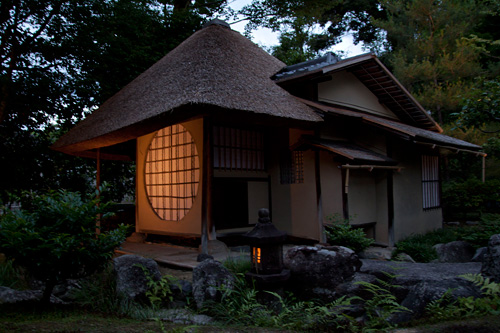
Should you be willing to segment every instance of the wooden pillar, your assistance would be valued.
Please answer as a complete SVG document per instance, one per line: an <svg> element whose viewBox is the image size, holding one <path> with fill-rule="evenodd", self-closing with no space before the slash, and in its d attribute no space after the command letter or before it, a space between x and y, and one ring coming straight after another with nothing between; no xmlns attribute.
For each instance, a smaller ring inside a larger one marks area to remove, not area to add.
<svg viewBox="0 0 500 333"><path fill-rule="evenodd" d="M486 155L482 155L482 182L485 183L486 177Z"/></svg>
<svg viewBox="0 0 500 333"><path fill-rule="evenodd" d="M202 212L201 235L201 248L203 254L208 254L208 240L216 240L215 230L215 226L213 222L212 209L212 191L213 169L213 131L211 118L205 117L203 120L203 152L202 175Z"/></svg>
<svg viewBox="0 0 500 333"><path fill-rule="evenodd" d="M101 165L100 152L100 148L97 148L96 159L96 183L97 197L100 198L101 178ZM96 235L100 234L101 215L100 213L97 217L96 222Z"/></svg>
<svg viewBox="0 0 500 333"><path fill-rule="evenodd" d="M316 190L317 212L318 223L319 233L319 241L325 244L326 240L326 236L323 230L323 218L322 195L321 185L320 162L320 151L315 151L315 172Z"/></svg>
<svg viewBox="0 0 500 333"><path fill-rule="evenodd" d="M393 246L394 244L394 184L393 179L394 171L388 169L387 174L387 192L388 214L388 232L389 246Z"/></svg>
<svg viewBox="0 0 500 333"><path fill-rule="evenodd" d="M349 219L349 208L348 201L349 183L350 169L346 168L345 169L341 169L342 181L342 193L343 213L343 218L345 219Z"/></svg>

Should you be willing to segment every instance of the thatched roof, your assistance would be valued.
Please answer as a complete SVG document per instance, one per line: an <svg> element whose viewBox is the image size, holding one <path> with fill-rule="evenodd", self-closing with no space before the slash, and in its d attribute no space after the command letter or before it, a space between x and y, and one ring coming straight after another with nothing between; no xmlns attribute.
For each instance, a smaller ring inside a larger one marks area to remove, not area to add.
<svg viewBox="0 0 500 333"><path fill-rule="evenodd" d="M323 120L308 107L293 97L270 79L273 75L286 65L270 55L239 33L221 25L212 24L197 32L109 99L104 104L57 141L51 148L67 153L83 156L92 156L92 149L119 144L152 132L172 123L215 112L235 113L244 112L299 121L314 122Z"/></svg>

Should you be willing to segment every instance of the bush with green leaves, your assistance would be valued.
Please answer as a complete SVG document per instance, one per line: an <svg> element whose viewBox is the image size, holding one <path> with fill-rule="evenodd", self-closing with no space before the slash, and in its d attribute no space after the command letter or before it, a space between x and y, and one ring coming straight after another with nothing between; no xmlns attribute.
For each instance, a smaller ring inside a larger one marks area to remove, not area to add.
<svg viewBox="0 0 500 333"><path fill-rule="evenodd" d="M457 231L461 240L465 240L466 241L476 248L484 247L488 245L488 242L491 237L496 234L500 234L500 214L483 214L478 224L475 226L466 227L458 229Z"/></svg>
<svg viewBox="0 0 500 333"><path fill-rule="evenodd" d="M13 289L22 290L27 289L27 283L26 278L24 273L20 267L15 267L12 260L4 260L3 263L0 259L0 286L8 287Z"/></svg>
<svg viewBox="0 0 500 333"><path fill-rule="evenodd" d="M443 229L439 229L423 234L412 235L396 243L396 248L393 253L394 258L401 253L405 253L411 256L416 261L425 263L437 259L437 253L433 247L435 244L446 243L458 240L459 238L458 229L445 228Z"/></svg>
<svg viewBox="0 0 500 333"><path fill-rule="evenodd" d="M54 286L68 279L84 277L104 268L107 262L111 259L115 249L123 242L125 237L126 227L122 226L115 230L96 235L96 220L98 216L107 218L111 203L101 203L97 191L90 197L84 198L77 192L58 191L32 198L31 210L8 211L0 217L0 252L4 253L8 259L13 259L15 264L26 269L29 274L45 284L42 302L48 304Z"/></svg>
<svg viewBox="0 0 500 333"><path fill-rule="evenodd" d="M500 213L500 180L496 179L483 182L477 179L473 178L462 182L451 182L443 184L443 192L442 196L443 208L443 213L445 220L464 219L468 219L478 217L482 213L486 212L493 213Z"/></svg>
<svg viewBox="0 0 500 333"><path fill-rule="evenodd" d="M328 217L331 224L325 226L325 230L324 230L328 243L349 248L358 253L369 247L375 240L366 237L365 232L361 229L353 228L350 223L350 219L342 219L337 213Z"/></svg>
<svg viewBox="0 0 500 333"><path fill-rule="evenodd" d="M412 235L396 243L396 248L393 253L393 257L397 257L398 254L405 253L409 255L417 262L429 262L437 258L437 254L433 246L437 244L442 244L460 240L466 241L476 248L487 246L489 240L492 235L500 234L500 214L483 214L478 224L473 226L449 227L435 230L424 234Z"/></svg>

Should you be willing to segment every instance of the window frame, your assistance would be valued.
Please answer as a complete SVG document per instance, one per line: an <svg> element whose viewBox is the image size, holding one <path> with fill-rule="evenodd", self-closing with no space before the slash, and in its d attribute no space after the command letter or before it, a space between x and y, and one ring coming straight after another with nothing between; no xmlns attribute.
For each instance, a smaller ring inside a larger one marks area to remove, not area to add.
<svg viewBox="0 0 500 333"><path fill-rule="evenodd" d="M422 207L424 211L442 208L441 187L441 179L439 167L440 165L439 160L439 156L435 155L421 155L421 171L422 193Z"/></svg>

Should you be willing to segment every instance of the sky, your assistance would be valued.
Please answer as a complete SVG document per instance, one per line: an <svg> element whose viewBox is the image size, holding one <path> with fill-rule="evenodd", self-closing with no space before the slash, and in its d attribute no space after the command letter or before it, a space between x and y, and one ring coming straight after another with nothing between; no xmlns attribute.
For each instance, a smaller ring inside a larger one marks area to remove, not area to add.
<svg viewBox="0 0 500 333"><path fill-rule="evenodd" d="M272 46L279 44L278 39L278 33L273 32L269 29L265 28L260 28L252 32L252 41L258 45L267 47ZM341 51L345 52L345 56L351 57L367 52L362 50L362 46L359 44L354 46L352 35L347 34L342 38L342 42L336 45L331 49L334 51ZM234 0L229 2L230 7L236 10L241 9L244 5L249 4L252 0ZM240 23L231 24L231 20L229 23L232 29L243 33L246 21L238 22Z"/></svg>

